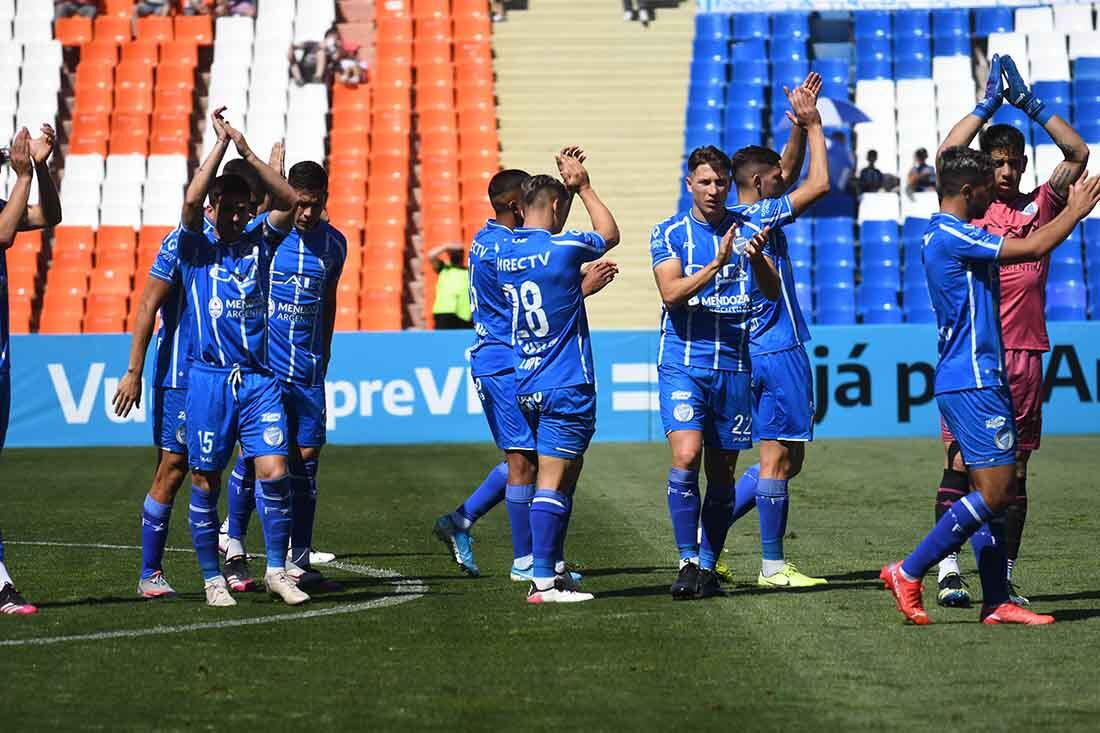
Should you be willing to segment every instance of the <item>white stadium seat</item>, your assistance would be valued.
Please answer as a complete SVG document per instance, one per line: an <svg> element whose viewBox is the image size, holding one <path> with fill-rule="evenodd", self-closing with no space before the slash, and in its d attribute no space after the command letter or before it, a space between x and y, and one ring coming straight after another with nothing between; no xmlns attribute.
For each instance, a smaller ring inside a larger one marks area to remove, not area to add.
<svg viewBox="0 0 1100 733"><path fill-rule="evenodd" d="M1074 60L1081 57L1089 57L1097 55L1100 51L1100 31L1090 30L1076 31L1069 33L1069 50L1068 54L1070 59Z"/></svg>
<svg viewBox="0 0 1100 733"><path fill-rule="evenodd" d="M1064 4L1054 5L1054 28L1065 33L1090 29L1094 27L1093 13L1092 6L1085 4L1080 5Z"/></svg>
<svg viewBox="0 0 1100 733"><path fill-rule="evenodd" d="M1017 67L1026 82L1029 77L1028 65L1025 61L1028 59L1026 35L1020 31L1010 33L991 33L988 39L988 54L991 59L994 54L1010 55L1016 63Z"/></svg>
<svg viewBox="0 0 1100 733"><path fill-rule="evenodd" d="M22 43L33 41L47 41L52 39L52 13L50 18L25 17L17 15L13 22L12 38Z"/></svg>
<svg viewBox="0 0 1100 733"><path fill-rule="evenodd" d="M1058 147L1052 143L1036 145L1034 149L1034 156L1030 167L1034 169L1037 180L1042 181L1048 180L1056 167L1064 160L1064 155Z"/></svg>
<svg viewBox="0 0 1100 733"><path fill-rule="evenodd" d="M174 183L185 184L188 179L188 164L187 157L183 155L150 155L147 161L147 173L146 180L151 183L170 184Z"/></svg>
<svg viewBox="0 0 1100 733"><path fill-rule="evenodd" d="M134 200L123 204L104 204L100 210L100 226L128 226L138 230L141 225L141 211L140 204Z"/></svg>
<svg viewBox="0 0 1100 733"><path fill-rule="evenodd" d="M865 193L860 196L859 209L859 221L899 221L900 211L899 196L895 193L883 192Z"/></svg>
<svg viewBox="0 0 1100 733"><path fill-rule="evenodd" d="M106 160L106 178L111 180L126 181L144 181L146 176L146 160L144 156L133 154L127 155L109 155Z"/></svg>
<svg viewBox="0 0 1100 733"><path fill-rule="evenodd" d="M1054 16L1052 10L1049 6L1018 8L1015 12L1015 27L1016 31L1025 33L1047 31L1054 30Z"/></svg>
<svg viewBox="0 0 1100 733"><path fill-rule="evenodd" d="M937 195L935 191L927 191L910 194L904 194L900 197L901 205L901 220L911 217L928 219L940 209Z"/></svg>

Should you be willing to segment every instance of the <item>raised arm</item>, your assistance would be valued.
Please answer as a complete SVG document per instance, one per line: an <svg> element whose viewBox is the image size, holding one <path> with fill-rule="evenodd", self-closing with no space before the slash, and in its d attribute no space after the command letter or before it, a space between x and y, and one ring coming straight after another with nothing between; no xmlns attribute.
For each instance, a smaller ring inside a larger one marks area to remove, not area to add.
<svg viewBox="0 0 1100 733"><path fill-rule="evenodd" d="M780 164L784 180L788 188L796 183L801 173L806 150L806 127L794 113L792 104L792 109L786 111L786 117L791 123L791 133L782 153ZM804 89L810 93L813 97L815 104L823 84L821 77L815 72L810 72L800 88ZM791 92L785 85L783 90L789 102L791 101Z"/></svg>
<svg viewBox="0 0 1100 733"><path fill-rule="evenodd" d="M209 189L216 176L229 144L229 138L221 117L225 107L215 109L211 116L211 121L218 137L210 153L196 171L186 190L182 208L181 221L188 230L198 233L203 231L204 208Z"/></svg>
<svg viewBox="0 0 1100 733"><path fill-rule="evenodd" d="M620 241L620 232L614 217L595 192L590 183L588 172L577 157L558 154L557 161L562 178L569 190L575 191L583 203L590 218L593 230L603 238L605 243L605 251L614 248Z"/></svg>
<svg viewBox="0 0 1100 733"><path fill-rule="evenodd" d="M281 177L286 178L285 163L285 142L280 140L273 144L269 157L268 165L279 173ZM271 194L265 190L264 197L257 210L257 215L271 210Z"/></svg>
<svg viewBox="0 0 1100 733"><path fill-rule="evenodd" d="M169 295L172 285L157 277L150 276L147 281L136 313L127 371L120 380L112 401L116 416L126 417L134 407L140 405L142 386L142 377L147 350L152 336L157 312Z"/></svg>
<svg viewBox="0 0 1100 733"><path fill-rule="evenodd" d="M43 124L41 128L42 135L30 141L30 152L37 180L39 199L39 205L28 206L20 230L28 230L56 226L62 221L62 209L58 191L48 167L48 159L54 149L56 135L51 125Z"/></svg>
<svg viewBox="0 0 1100 733"><path fill-rule="evenodd" d="M796 89L789 95L795 117L805 126L810 150L810 164L807 178L802 185L791 192L790 198L794 216L799 216L813 204L828 193L830 187L826 144L820 114L816 106L816 101L808 91L801 87Z"/></svg>
<svg viewBox="0 0 1100 733"><path fill-rule="evenodd" d="M974 110L954 125L937 151L936 157L937 161L944 150L956 146L968 147L984 125L1000 107L1003 101L1004 83L1002 72L1002 57L994 53L990 61L990 69L983 98L978 102Z"/></svg>
<svg viewBox="0 0 1100 733"><path fill-rule="evenodd" d="M1100 200L1100 176L1084 177L1069 187L1067 205L1055 218L1024 239L1005 239L998 256L998 260L1039 259L1053 250L1067 238L1077 224L1088 215Z"/></svg>
<svg viewBox="0 0 1100 733"><path fill-rule="evenodd" d="M9 198L0 213L0 250L5 250L11 247L14 242L15 235L24 219L33 175L33 165L30 154L29 131L24 127L16 134L11 147L10 167L16 175L16 180L9 193Z"/></svg>
<svg viewBox="0 0 1100 733"><path fill-rule="evenodd" d="M249 146L243 133L235 128L222 118L221 123L235 146L240 157L254 169L261 180L270 197L269 222L274 228L283 231L288 231L293 222L293 213L298 201L298 195L282 175L256 155Z"/></svg>

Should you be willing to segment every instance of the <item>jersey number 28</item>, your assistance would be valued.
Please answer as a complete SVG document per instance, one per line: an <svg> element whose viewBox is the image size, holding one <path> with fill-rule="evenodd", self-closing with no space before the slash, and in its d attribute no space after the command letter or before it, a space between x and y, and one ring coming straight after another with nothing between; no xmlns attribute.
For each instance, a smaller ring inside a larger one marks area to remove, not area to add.
<svg viewBox="0 0 1100 733"><path fill-rule="evenodd" d="M513 306L513 334L518 324L519 314L521 307L528 327L534 337L544 337L549 334L550 328L547 316L542 307L542 293L536 282L526 281L519 286L518 294L515 286L506 283L503 288L511 301Z"/></svg>

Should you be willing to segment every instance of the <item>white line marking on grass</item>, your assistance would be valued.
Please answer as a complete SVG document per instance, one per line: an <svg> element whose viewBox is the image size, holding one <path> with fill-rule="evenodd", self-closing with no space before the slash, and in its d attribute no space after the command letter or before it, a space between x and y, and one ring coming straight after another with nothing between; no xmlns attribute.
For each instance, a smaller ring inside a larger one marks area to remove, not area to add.
<svg viewBox="0 0 1100 733"><path fill-rule="evenodd" d="M6 640L0 640L0 647L15 646L48 645L66 642L97 641L124 638L132 638L276 623L347 614L398 605L423 597L430 588L418 578L407 578L392 570L375 568L350 562L334 561L327 565L355 574L386 580L394 587L395 594L376 599L327 608L293 612L271 616L224 620L180 625L118 630L75 635ZM140 546L133 546L90 543L69 543L38 541L8 541L7 545L20 545L91 549L141 550ZM165 548L171 552L194 552L185 548Z"/></svg>

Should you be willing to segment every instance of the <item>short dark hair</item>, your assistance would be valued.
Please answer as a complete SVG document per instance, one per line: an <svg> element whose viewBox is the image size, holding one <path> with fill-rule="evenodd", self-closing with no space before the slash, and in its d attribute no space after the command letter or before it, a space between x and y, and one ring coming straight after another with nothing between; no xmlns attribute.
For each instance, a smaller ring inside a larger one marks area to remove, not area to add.
<svg viewBox="0 0 1100 733"><path fill-rule="evenodd" d="M208 192L208 197L211 205L217 205L225 195L239 195L251 199L252 191L245 178L232 172L217 177L212 183Z"/></svg>
<svg viewBox="0 0 1100 733"><path fill-rule="evenodd" d="M517 169L505 169L495 174L489 182L487 192L495 213L503 213L508 207L505 197L516 192L522 192L523 185L531 177L527 172Z"/></svg>
<svg viewBox="0 0 1100 733"><path fill-rule="evenodd" d="M691 153L688 160L688 171L691 175L700 165L707 164L717 173L731 174L732 168L730 158L720 149L712 145L696 147Z"/></svg>
<svg viewBox="0 0 1100 733"><path fill-rule="evenodd" d="M878 153L876 149L872 149L867 151L867 161L875 161L878 157Z"/></svg>
<svg viewBox="0 0 1100 733"><path fill-rule="evenodd" d="M779 154L772 150L758 145L751 145L742 148L733 155L731 161L733 178L737 182L743 184L748 182L751 175L760 167L773 167L779 164L781 159Z"/></svg>
<svg viewBox="0 0 1100 733"><path fill-rule="evenodd" d="M524 203L528 206L544 203L545 199L552 196L560 200L568 199L569 194L564 184L558 179L548 175L540 174L529 177L523 184L522 189Z"/></svg>
<svg viewBox="0 0 1100 733"><path fill-rule="evenodd" d="M250 196L262 196L264 192L264 187L259 176L253 168L243 159L237 158L227 162L223 168L223 175L233 175L239 177L245 181L250 190Z"/></svg>
<svg viewBox="0 0 1100 733"><path fill-rule="evenodd" d="M288 172L287 180L290 186L297 190L305 190L326 193L328 184L328 175L324 168L319 164L313 161L300 161L292 166Z"/></svg>
<svg viewBox="0 0 1100 733"><path fill-rule="evenodd" d="M991 156L986 152L959 145L951 147L943 151L938 160L937 180L940 198L958 195L964 185L979 185L992 181L994 174L994 166Z"/></svg>
<svg viewBox="0 0 1100 733"><path fill-rule="evenodd" d="M988 127L981 132L979 138L979 145L982 152L990 153L999 149L1007 150L1017 155L1025 155L1025 138L1022 132L1012 125L1004 124L996 124Z"/></svg>
<svg viewBox="0 0 1100 733"><path fill-rule="evenodd" d="M914 154L916 158L924 160L928 159L928 153L926 148L921 147L916 150Z"/></svg>

